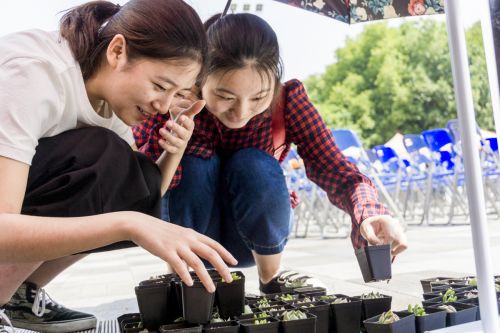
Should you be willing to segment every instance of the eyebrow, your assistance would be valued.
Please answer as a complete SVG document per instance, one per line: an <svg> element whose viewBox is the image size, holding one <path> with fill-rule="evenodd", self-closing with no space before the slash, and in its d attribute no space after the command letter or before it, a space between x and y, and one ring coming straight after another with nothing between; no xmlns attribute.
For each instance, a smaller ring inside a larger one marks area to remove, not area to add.
<svg viewBox="0 0 500 333"><path fill-rule="evenodd" d="M179 85L174 81L166 77L162 76L157 76L158 79L168 83L168 84L172 85L177 88L179 88ZM186 90L190 91L192 87L188 87L184 88L181 88L181 90Z"/></svg>
<svg viewBox="0 0 500 333"><path fill-rule="evenodd" d="M218 92L222 92L234 95L236 95L235 93L228 89L224 88L216 88L215 91ZM261 94L265 92L269 92L271 90L269 88L265 89L264 89L254 95L258 95Z"/></svg>

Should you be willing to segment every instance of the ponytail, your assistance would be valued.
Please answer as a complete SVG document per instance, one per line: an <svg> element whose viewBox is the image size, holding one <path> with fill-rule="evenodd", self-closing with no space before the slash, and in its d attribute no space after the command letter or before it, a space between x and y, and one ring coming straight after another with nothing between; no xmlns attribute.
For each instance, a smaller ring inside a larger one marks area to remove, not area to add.
<svg viewBox="0 0 500 333"><path fill-rule="evenodd" d="M61 18L60 25L60 35L67 40L74 57L79 63L85 80L91 75L98 65L99 59L96 59L96 51L99 31L105 22L115 15L119 11L120 6L107 1L92 1L82 5L72 8Z"/></svg>

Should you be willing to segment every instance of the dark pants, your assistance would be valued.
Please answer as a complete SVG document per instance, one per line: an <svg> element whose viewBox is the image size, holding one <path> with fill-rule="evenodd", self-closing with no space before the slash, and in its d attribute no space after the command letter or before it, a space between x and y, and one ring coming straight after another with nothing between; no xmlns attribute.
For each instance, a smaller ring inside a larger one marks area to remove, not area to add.
<svg viewBox="0 0 500 333"><path fill-rule="evenodd" d="M22 213L28 215L56 217L76 217L128 210L133 210L159 217L161 208L160 187L161 176L158 167L141 153L133 152L130 146L116 134L110 130L98 127L88 127L68 131L55 136L40 140L29 173L27 188L22 208ZM124 241L88 252L98 252L134 246L132 242Z"/></svg>
<svg viewBox="0 0 500 333"><path fill-rule="evenodd" d="M222 159L216 156L206 160L192 156L184 156L182 162L182 180L178 187L169 192L163 199L162 218L173 223L191 228L218 241L239 260L239 268L255 265L251 250L254 250L257 254L266 255L281 253L285 247L291 227L291 212L290 199L282 169L276 160L267 153L257 149L241 149L228 158Z"/></svg>

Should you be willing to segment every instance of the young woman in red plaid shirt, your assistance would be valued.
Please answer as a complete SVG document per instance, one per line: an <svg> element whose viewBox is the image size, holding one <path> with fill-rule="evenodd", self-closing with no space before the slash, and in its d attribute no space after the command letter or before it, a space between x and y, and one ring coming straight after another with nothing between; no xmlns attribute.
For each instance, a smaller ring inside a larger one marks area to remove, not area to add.
<svg viewBox="0 0 500 333"><path fill-rule="evenodd" d="M206 101L206 107L195 119L195 129L170 190L164 198L163 219L194 229L219 241L238 259L240 267L257 265L261 292L268 293L280 291L285 274L279 274L281 259L292 225L292 207L283 172L274 154L271 110L282 92L284 97L283 110L286 135L286 150L278 159L283 160L294 142L304 162L308 177L326 191L331 202L352 215L352 243L355 248L365 246L367 241L372 244L393 243L392 254L396 255L407 248L405 236L399 224L379 201L373 183L345 158L335 143L330 131L310 101L301 82L296 79L280 84L282 69L276 35L269 25L259 17L249 14L231 14L219 18L215 17L206 22L209 44L209 55L206 80L201 88L201 98ZM162 137L160 131L168 116L151 117L133 131L141 151L157 159L162 149L157 143ZM297 275L287 274L289 280L298 279Z"/></svg>

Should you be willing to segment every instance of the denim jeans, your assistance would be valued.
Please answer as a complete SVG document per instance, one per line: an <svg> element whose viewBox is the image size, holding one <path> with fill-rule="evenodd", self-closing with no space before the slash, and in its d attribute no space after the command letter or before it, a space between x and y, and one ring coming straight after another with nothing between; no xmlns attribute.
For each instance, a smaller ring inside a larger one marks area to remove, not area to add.
<svg viewBox="0 0 500 333"><path fill-rule="evenodd" d="M162 218L167 221L193 229L218 241L238 259L240 268L255 265L251 250L254 250L257 254L268 255L281 253L287 241L292 224L290 199L282 169L274 158L265 152L255 148L248 148L237 151L228 158L221 158L216 154L209 160L187 155L182 158L182 179L178 187L170 191L164 196L162 204Z"/></svg>

